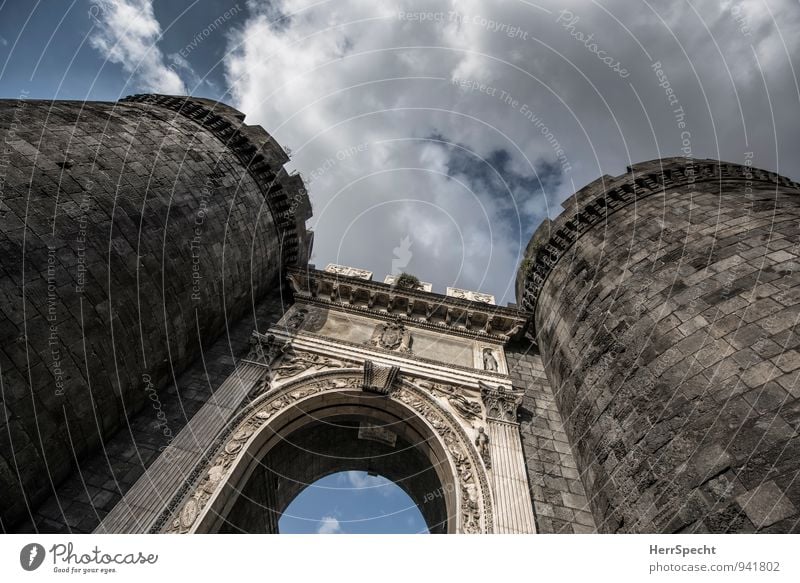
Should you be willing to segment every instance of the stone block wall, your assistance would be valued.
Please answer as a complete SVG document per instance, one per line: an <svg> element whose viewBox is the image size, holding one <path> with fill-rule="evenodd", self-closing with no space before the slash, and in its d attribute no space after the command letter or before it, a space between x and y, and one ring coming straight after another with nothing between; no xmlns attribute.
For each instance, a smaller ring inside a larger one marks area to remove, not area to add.
<svg viewBox="0 0 800 583"><path fill-rule="evenodd" d="M244 317L230 327L229 331L215 342L169 386L155 397L122 428L106 441L100 450L79 461L70 476L40 505L12 530L19 533L90 533L122 498L156 458L166 448L201 407L212 398L216 390L233 371L236 362L248 354L250 333L255 329L263 331L278 322L287 307L288 298L279 292L273 292L259 303L254 316Z"/></svg>
<svg viewBox="0 0 800 583"><path fill-rule="evenodd" d="M524 387L525 393L519 411L520 430L536 524L537 533L595 533L595 524L565 429L539 355L530 343L523 342L506 348L506 356L510 375L516 386Z"/></svg>
<svg viewBox="0 0 800 583"><path fill-rule="evenodd" d="M3 385L0 439L0 524L5 531L30 513L73 471L74 467L148 402L150 396L174 381L201 351L272 289L283 266L305 262L308 243L303 223L310 213L307 196L298 178L286 176L281 167L288 157L262 128L242 124L244 115L226 106L203 100L153 96L138 96L119 103L0 100L2 182L0 188L0 369Z"/></svg>
<svg viewBox="0 0 800 583"><path fill-rule="evenodd" d="M634 166L627 175L612 179L607 176L578 193L555 223L544 225L534 238L521 293L535 309L535 334L600 532L797 532L800 528L800 327L800 188L788 179L751 168L706 161L667 160Z"/></svg>

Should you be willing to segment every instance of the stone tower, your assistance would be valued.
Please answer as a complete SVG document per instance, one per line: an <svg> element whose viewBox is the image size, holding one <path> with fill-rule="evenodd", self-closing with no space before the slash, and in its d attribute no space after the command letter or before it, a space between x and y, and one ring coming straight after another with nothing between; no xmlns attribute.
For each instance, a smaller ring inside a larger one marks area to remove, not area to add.
<svg viewBox="0 0 800 583"><path fill-rule="evenodd" d="M252 315L263 296L279 288L286 266L306 264L311 240L304 225L311 208L299 177L290 176L281 168L288 158L281 147L260 127L243 124L244 115L230 107L203 99L149 95L129 97L116 103L0 100L0 127L6 147L0 205L0 235L3 275L0 285L0 355L4 412L1 416L0 453L0 530L9 530L56 490L76 465L121 427L130 433L129 419L146 403L160 404L159 391L200 358L201 350L245 315ZM97 501L84 501L86 515Z"/></svg>
<svg viewBox="0 0 800 583"><path fill-rule="evenodd" d="M796 532L800 509L800 399L800 329L800 185L778 175L744 165L678 158L636 164L619 177L602 176L565 202L563 214L536 230L517 278L517 297L523 309L533 312L530 330L537 344L583 480L598 529L605 532Z"/></svg>

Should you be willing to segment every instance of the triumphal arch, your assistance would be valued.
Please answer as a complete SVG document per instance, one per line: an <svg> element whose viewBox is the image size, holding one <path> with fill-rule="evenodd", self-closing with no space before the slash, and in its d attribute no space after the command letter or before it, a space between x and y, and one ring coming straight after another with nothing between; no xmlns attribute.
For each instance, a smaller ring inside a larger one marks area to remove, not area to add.
<svg viewBox="0 0 800 583"><path fill-rule="evenodd" d="M496 306L491 295L449 288L446 296L426 291L427 285L374 282L370 271L330 264L323 270L295 268L287 273L295 303L269 331L253 331L248 354L196 416L100 525L99 532L141 531L179 533L220 532L276 533L281 513L306 486L327 475L340 471L357 470L382 475L398 484L418 506L431 533L534 533L535 525L517 417L523 390L512 385L503 346L523 331L525 320L517 309ZM187 454L200 435L213 436L206 450ZM169 480L189 464L193 464L189 480Z"/></svg>

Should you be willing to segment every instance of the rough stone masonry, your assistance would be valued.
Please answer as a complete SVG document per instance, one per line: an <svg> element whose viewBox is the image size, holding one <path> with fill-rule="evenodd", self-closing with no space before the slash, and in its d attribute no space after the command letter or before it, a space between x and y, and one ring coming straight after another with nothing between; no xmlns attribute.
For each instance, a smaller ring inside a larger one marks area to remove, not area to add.
<svg viewBox="0 0 800 583"><path fill-rule="evenodd" d="M0 530L11 530L21 519L33 520L40 503L53 494L80 462L118 431L133 431L127 421L146 404L158 405L162 431L177 432L176 421L166 414L177 409L159 393L199 357L199 353L280 284L280 271L287 265L306 264L310 240L303 226L311 210L299 177L288 176L281 167L288 159L280 146L260 127L245 125L241 113L217 102L164 96L134 96L116 103L0 100L3 170L0 206L0 251L3 273L0 282L0 365L3 391L0 433Z"/></svg>
<svg viewBox="0 0 800 583"><path fill-rule="evenodd" d="M531 240L517 282L517 295L524 308L535 312L531 326L570 441L598 529L604 532L795 532L800 531L800 383L800 331L797 326L800 309L800 186L786 178L745 165L676 158L636 164L620 177L604 176L576 193L556 220L542 225Z"/></svg>

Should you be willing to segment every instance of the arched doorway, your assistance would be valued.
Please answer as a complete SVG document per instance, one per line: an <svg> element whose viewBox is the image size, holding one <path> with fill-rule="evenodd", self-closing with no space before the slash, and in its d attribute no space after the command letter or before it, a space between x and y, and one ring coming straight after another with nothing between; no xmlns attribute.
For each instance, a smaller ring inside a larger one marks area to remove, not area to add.
<svg viewBox="0 0 800 583"><path fill-rule="evenodd" d="M410 383L402 380L390 394L376 394L362 389L363 370L351 369L312 374L268 392L238 416L227 435L222 438L198 485L185 497L179 514L165 529L170 532L278 532L278 520L289 504L309 484L338 471L364 471L383 475L400 486L418 506L431 532L492 532L491 503L488 482L477 453L456 420L432 399Z"/></svg>

